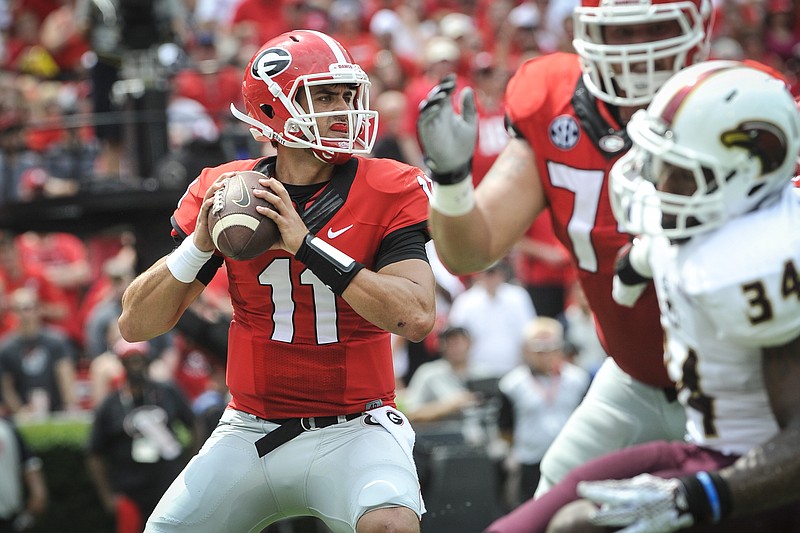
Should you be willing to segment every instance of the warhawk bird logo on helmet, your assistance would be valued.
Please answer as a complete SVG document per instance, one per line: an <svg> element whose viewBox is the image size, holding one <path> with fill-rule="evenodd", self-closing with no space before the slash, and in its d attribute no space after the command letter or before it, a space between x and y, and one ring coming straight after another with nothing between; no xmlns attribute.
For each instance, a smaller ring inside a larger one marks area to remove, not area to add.
<svg viewBox="0 0 800 533"><path fill-rule="evenodd" d="M764 122L744 122L735 129L724 132L720 139L723 145L730 147L738 147L746 149L760 160L763 174L768 174L776 170L785 162L787 154L787 141L782 131L774 125Z"/></svg>

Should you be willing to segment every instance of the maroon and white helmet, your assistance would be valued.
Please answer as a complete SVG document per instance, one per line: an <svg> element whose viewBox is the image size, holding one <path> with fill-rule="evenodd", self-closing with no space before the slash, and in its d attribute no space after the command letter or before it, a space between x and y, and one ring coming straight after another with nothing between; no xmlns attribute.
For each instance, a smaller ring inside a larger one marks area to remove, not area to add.
<svg viewBox="0 0 800 533"><path fill-rule="evenodd" d="M628 233L662 234L673 239L683 239L717 228L728 220L768 204L776 199L793 178L800 145L800 113L785 83L761 69L736 61L706 61L683 70L662 87L646 110L637 111L626 127L634 146L612 167L610 174L610 198L614 215ZM666 176L673 183L682 183L680 193L664 184Z"/></svg>
<svg viewBox="0 0 800 533"><path fill-rule="evenodd" d="M369 78L344 47L336 40L321 32L306 30L298 30L285 33L265 43L252 57L245 71L242 88L246 114L231 106L231 111L236 117L249 125L254 135L261 135L284 146L295 148L310 148L321 161L333 164L345 163L353 154L369 154L373 146L377 129L378 113L369 109ZM310 90L314 85L347 84L356 91L352 109L332 112L318 112L314 111ZM347 117L348 137L325 137L321 133L316 119L326 116ZM304 90L309 109L302 109L296 97Z"/></svg>

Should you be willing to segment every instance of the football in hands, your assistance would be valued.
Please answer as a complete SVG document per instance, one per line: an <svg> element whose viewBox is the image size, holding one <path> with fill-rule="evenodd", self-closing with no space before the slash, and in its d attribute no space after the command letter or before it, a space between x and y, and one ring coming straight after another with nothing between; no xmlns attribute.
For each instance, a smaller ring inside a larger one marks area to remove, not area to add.
<svg viewBox="0 0 800 533"><path fill-rule="evenodd" d="M256 188L262 188L259 184L259 179L266 179L264 174L252 170L239 172L224 181L224 185L215 192L213 205L209 212L208 223L210 233L215 247L227 257L236 260L246 260L255 258L265 252L280 239L280 232L275 222L259 213L256 209L258 205L275 209L270 203L254 195L252 191Z"/></svg>

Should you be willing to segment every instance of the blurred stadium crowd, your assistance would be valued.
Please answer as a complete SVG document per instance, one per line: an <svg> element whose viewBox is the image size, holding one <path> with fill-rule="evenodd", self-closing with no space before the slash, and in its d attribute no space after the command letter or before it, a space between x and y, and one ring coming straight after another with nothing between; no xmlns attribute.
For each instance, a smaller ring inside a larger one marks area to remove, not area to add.
<svg viewBox="0 0 800 533"><path fill-rule="evenodd" d="M270 38L295 27L322 30L341 42L370 76L372 107L381 113L375 157L388 157L424 167L415 129L418 104L445 74L456 72L459 86L474 86L481 119L472 177L478 182L505 145L503 94L507 80L521 62L538 55L571 50L572 0L0 0L0 205L130 188L169 186L182 190L202 169L231 159L262 156L264 147L251 141L246 126L231 117L229 104L241 105L241 72L254 51ZM83 237L67 234L3 234L0 242L0 348L9 353L9 339L24 329L55 326L64 339L47 342L48 380L25 385L3 369L3 403L10 412L36 416L56 412L91 412L118 380L122 369L115 350L121 293L136 273L135 243L130 232L104 233L100 227L96 236ZM209 406L219 408L224 389L224 329L230 314L224 275L218 275L187 320L176 332L151 344L152 377L176 382L200 414ZM800 97L800 7L791 0L716 0L711 58L754 59L784 74L795 95ZM522 242L499 283L511 282L527 288L539 316L555 316L589 339L592 335L591 319L565 266L568 260L541 216L527 237L552 244L555 258L548 260L550 271L562 273L551 279L535 279ZM418 346L397 346L398 385L402 391L419 365L438 356L440 338L435 334ZM449 305L480 278L454 280L441 273L440 331L447 322ZM569 337L571 359L591 374L598 360L586 354L591 347ZM561 295L542 302L535 298L535 285L560 285ZM30 392L46 389L46 399Z"/></svg>
<svg viewBox="0 0 800 533"><path fill-rule="evenodd" d="M346 45L373 81L373 105L383 114L377 154L422 164L413 128L418 103L444 72L457 71L463 84L475 85L484 95L478 98L486 112L502 115L502 89L508 76L525 58L558 50L571 50L571 12L576 0L155 0L4 0L0 6L0 201L14 201L78 194L112 178L151 177L168 180L192 179L197 165L176 165L181 153L201 154L203 164L252 154L256 149L230 117L229 104L240 101L240 71L254 50L271 37L294 27L326 31ZM792 0L717 0L712 58L748 58L772 65L795 86L800 68L800 12ZM489 158L500 149L488 137L482 151ZM144 147L141 135L160 138L163 146Z"/></svg>

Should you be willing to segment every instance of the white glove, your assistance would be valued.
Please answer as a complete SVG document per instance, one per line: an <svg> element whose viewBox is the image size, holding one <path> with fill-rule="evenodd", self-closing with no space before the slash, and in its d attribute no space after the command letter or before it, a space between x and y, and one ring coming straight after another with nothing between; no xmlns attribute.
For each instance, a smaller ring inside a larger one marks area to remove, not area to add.
<svg viewBox="0 0 800 533"><path fill-rule="evenodd" d="M438 183L447 185L459 182L470 174L473 153L477 138L477 114L472 88L466 87L461 92L461 114L456 113L451 102L451 95L455 89L455 75L450 74L428 93L427 97L420 105L420 112L417 122L417 128L425 158L425 162L431 171L433 180Z"/></svg>
<svg viewBox="0 0 800 533"><path fill-rule="evenodd" d="M690 513L684 486L679 479L665 479L647 474L641 474L631 479L594 481L583 481L578 484L577 491L580 496L602 505L591 518L593 525L611 527L624 527L617 533L667 533L692 526L695 521Z"/></svg>

